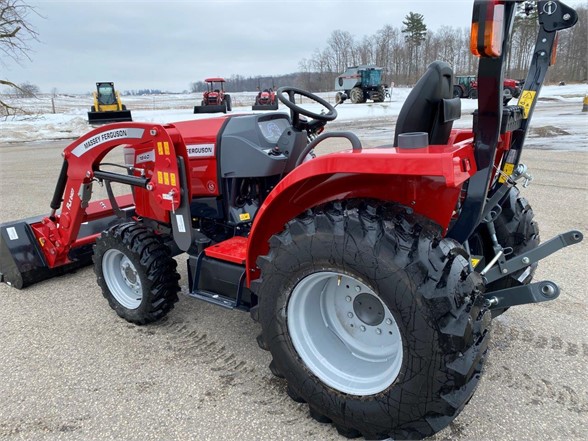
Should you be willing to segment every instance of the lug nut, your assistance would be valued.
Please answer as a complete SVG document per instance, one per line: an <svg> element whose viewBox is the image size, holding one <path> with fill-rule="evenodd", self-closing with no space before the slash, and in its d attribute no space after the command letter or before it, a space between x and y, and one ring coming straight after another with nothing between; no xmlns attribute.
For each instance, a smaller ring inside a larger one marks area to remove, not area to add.
<svg viewBox="0 0 588 441"><path fill-rule="evenodd" d="M387 319L386 320L386 324L390 325L392 324L392 320L389 318Z"/></svg>
<svg viewBox="0 0 588 441"><path fill-rule="evenodd" d="M346 299L347 302L351 302L352 300L351 296L347 296Z"/></svg>
<svg viewBox="0 0 588 441"><path fill-rule="evenodd" d="M346 315L350 318L353 318L354 314L353 316L353 313L350 312Z"/></svg>
<svg viewBox="0 0 588 441"><path fill-rule="evenodd" d="M361 287L360 286L356 286L355 288L356 292L360 292L361 291Z"/></svg>
<svg viewBox="0 0 588 441"><path fill-rule="evenodd" d="M380 335L382 333L381 329L377 328L376 330L376 334Z"/></svg>
<svg viewBox="0 0 588 441"><path fill-rule="evenodd" d="M360 328L361 331L363 332L367 331L366 330L365 326L361 325Z"/></svg>

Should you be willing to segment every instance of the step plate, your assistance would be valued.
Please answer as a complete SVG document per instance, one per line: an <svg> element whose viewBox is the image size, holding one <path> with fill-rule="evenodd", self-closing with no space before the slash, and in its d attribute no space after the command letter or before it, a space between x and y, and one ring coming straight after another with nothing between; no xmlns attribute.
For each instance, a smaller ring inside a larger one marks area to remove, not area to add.
<svg viewBox="0 0 588 441"><path fill-rule="evenodd" d="M247 251L248 239L240 236L236 236L227 240L206 248L204 251L206 256L221 260L243 265L245 264Z"/></svg>

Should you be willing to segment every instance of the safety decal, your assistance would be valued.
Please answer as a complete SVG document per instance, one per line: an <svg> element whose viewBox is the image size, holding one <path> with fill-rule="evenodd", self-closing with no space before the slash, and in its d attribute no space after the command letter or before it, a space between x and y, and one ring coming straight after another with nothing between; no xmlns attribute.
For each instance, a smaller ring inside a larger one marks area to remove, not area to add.
<svg viewBox="0 0 588 441"><path fill-rule="evenodd" d="M507 177L511 175L513 175L512 174L514 170L514 164L510 163L505 163L502 169L503 174L501 174L499 179L499 183L503 183L507 181Z"/></svg>
<svg viewBox="0 0 588 441"><path fill-rule="evenodd" d="M178 225L178 231L181 233L185 233L186 231L186 229L183 217L181 217L183 216L178 214L177 216L176 214L177 227Z"/></svg>
<svg viewBox="0 0 588 441"><path fill-rule="evenodd" d="M16 240L18 239L18 235L15 228L13 227L9 227L5 229L7 230L6 231L10 240Z"/></svg>
<svg viewBox="0 0 588 441"><path fill-rule="evenodd" d="M476 268L481 259L479 258L471 257L470 260L471 264L473 268Z"/></svg>
<svg viewBox="0 0 588 441"><path fill-rule="evenodd" d="M251 219L251 217L249 213L241 213L243 214L239 214L239 217L240 221L247 221Z"/></svg>
<svg viewBox="0 0 588 441"><path fill-rule="evenodd" d="M536 95L536 91L524 90L521 94L520 99L519 97L518 105L523 108L523 118L526 119L528 118L530 111Z"/></svg>
<svg viewBox="0 0 588 441"><path fill-rule="evenodd" d="M121 128L117 129L114 129L97 134L82 143L72 150L72 154L77 157L80 157L87 152L96 147L107 142L120 139L140 139L143 137L144 129L132 128Z"/></svg>
<svg viewBox="0 0 588 441"><path fill-rule="evenodd" d="M214 157L215 153L215 144L192 144L186 146L188 155L190 158Z"/></svg>

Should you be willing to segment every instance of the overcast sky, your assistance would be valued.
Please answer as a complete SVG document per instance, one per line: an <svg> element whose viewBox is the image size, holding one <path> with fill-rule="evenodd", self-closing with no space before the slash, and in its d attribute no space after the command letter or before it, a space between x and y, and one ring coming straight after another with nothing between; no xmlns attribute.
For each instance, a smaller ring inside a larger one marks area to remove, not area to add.
<svg viewBox="0 0 588 441"><path fill-rule="evenodd" d="M1 68L0 77L19 83L27 81L39 86L44 93L56 88L61 92L81 93L93 90L96 81L113 81L119 90L150 88L171 91L187 90L190 83L211 76L229 76L237 74L245 76L286 74L296 71L300 60L310 57L316 48L324 48L331 32L337 29L348 31L358 39L373 34L387 24L398 27L409 12L422 13L430 30L443 26L470 27L473 0L352 1L340 0L196 0L154 1L26 0L42 17L31 16L31 21L39 33L40 43L32 42L31 62L24 60L20 66L12 63Z"/></svg>

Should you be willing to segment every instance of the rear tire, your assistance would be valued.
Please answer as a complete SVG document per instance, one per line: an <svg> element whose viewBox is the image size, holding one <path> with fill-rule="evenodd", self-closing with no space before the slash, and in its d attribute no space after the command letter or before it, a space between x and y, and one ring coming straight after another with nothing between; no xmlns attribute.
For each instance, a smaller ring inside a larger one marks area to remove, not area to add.
<svg viewBox="0 0 588 441"><path fill-rule="evenodd" d="M461 87L457 86L454 86L453 91L453 97L456 98L462 98L462 92Z"/></svg>
<svg viewBox="0 0 588 441"><path fill-rule="evenodd" d="M362 89L358 87L355 87L351 89L350 94L350 98L352 103L356 104L365 102L365 99L364 94Z"/></svg>
<svg viewBox="0 0 588 441"><path fill-rule="evenodd" d="M285 231L270 238L270 253L258 259L262 277L251 284L260 301L254 312L262 327L260 346L269 348L273 358L270 368L275 375L286 378L289 395L296 401L308 403L311 416L321 422L332 422L340 433L349 437L363 436L367 439L419 439L434 434L448 425L459 413L471 397L479 380L488 342L487 336L490 319L479 290L482 283L479 274L470 272L465 252L454 240L440 238L441 229L425 219L407 213L407 209L393 204L365 201L345 201L314 209L288 223Z"/></svg>
<svg viewBox="0 0 588 441"><path fill-rule="evenodd" d="M157 321L167 314L178 300L177 294L180 289L178 284L179 276L176 270L176 261L171 257L169 248L152 231L141 225L134 223L126 223L114 226L103 232L96 242L94 249L94 270L97 277L97 282L110 306L119 316L132 323L142 325Z"/></svg>
<svg viewBox="0 0 588 441"><path fill-rule="evenodd" d="M477 89L474 89L470 90L468 97L471 99L477 99L478 97L478 91Z"/></svg>
<svg viewBox="0 0 588 441"><path fill-rule="evenodd" d="M512 187L501 205L502 212L494 222L498 242L507 252L506 259L507 261L513 257L536 248L540 243L539 225L534 221L534 213L528 201L521 196L517 187ZM538 264L536 262L504 278L499 279L486 286L486 292L490 292L531 283ZM470 240L470 252L475 255L483 255L487 263L494 257L491 240L486 224L481 224ZM500 315L509 308L492 310L493 317Z"/></svg>
<svg viewBox="0 0 588 441"><path fill-rule="evenodd" d="M385 97L385 89L381 86L379 86L376 93L374 94L373 95L373 100L375 103L379 103L384 101Z"/></svg>

